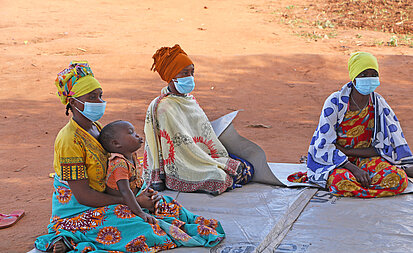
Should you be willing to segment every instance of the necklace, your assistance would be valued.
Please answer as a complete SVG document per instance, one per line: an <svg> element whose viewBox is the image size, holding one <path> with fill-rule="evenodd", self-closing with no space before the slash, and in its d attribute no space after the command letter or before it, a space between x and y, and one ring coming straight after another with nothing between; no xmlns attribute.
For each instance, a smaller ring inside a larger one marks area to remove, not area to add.
<svg viewBox="0 0 413 253"><path fill-rule="evenodd" d="M352 101L353 101L353 102L357 107L360 111L365 108L368 104L369 101L367 101L366 105L362 108L360 108L358 104L357 104L353 98L353 96L350 96Z"/></svg>

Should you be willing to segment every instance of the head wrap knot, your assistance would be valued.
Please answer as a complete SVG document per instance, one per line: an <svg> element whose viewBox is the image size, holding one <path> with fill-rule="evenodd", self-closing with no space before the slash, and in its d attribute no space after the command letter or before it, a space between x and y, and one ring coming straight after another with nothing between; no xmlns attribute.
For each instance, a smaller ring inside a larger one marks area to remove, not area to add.
<svg viewBox="0 0 413 253"><path fill-rule="evenodd" d="M69 97L79 97L88 93L96 89L101 87L100 83L95 79L92 71L90 67L86 61L72 61L69 66L69 67L58 73L55 82L55 84L58 90L57 94L60 98L62 103L66 105Z"/></svg>
<svg viewBox="0 0 413 253"><path fill-rule="evenodd" d="M170 47L163 47L157 50L153 56L154 62L150 70L157 71L162 79L168 83L183 69L193 63L191 60L178 44L174 45L176 46Z"/></svg>
<svg viewBox="0 0 413 253"><path fill-rule="evenodd" d="M348 67L350 80L352 81L362 72L367 69L373 69L379 72L377 59L372 54L365 52L357 52L352 54L348 62Z"/></svg>

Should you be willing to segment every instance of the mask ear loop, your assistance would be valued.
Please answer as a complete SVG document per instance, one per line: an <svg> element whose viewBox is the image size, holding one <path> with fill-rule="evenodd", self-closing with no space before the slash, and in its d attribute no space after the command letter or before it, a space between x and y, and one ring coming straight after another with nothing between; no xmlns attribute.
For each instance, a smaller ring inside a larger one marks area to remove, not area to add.
<svg viewBox="0 0 413 253"><path fill-rule="evenodd" d="M178 80L177 79L179 78L173 78L172 81L174 84L175 89L179 94L183 94L185 93L181 93L178 88L177 86L178 84Z"/></svg>
<svg viewBox="0 0 413 253"><path fill-rule="evenodd" d="M71 97L74 99L84 105L85 105L85 103L81 101L74 97ZM81 110L79 109L75 106L74 107L75 109L82 114L83 114L83 111L79 111Z"/></svg>
<svg viewBox="0 0 413 253"><path fill-rule="evenodd" d="M85 103L79 100L75 97L71 97L74 99L84 105Z"/></svg>

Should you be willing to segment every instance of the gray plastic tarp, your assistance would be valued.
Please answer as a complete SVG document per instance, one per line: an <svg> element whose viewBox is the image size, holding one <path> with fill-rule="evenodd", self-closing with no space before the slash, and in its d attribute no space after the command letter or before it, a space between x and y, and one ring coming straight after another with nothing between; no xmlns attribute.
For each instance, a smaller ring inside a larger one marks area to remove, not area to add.
<svg viewBox="0 0 413 253"><path fill-rule="evenodd" d="M276 238L282 239L281 234L287 232L292 224L297 218L313 195L318 190L311 188L286 188L255 183L250 184L215 197L207 194L187 193L179 193L177 199L186 208L196 214L201 215L207 218L213 218L217 219L221 222L226 234L226 239L210 251L213 252L252 252L260 245L267 245ZM203 248L179 248L172 251L175 252L209 252L211 249Z"/></svg>
<svg viewBox="0 0 413 253"><path fill-rule="evenodd" d="M268 252L286 253L292 252L296 253L325 252L398 252L402 253L413 252L413 194L405 194L397 196L372 199L344 198L338 198L327 192L323 191L318 191L292 227L290 231L276 250L272 249Z"/></svg>

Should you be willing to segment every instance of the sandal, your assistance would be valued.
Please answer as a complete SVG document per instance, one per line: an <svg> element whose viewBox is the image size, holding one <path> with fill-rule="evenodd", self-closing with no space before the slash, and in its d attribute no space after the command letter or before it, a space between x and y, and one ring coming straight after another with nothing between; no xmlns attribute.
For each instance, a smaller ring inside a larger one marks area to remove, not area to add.
<svg viewBox="0 0 413 253"><path fill-rule="evenodd" d="M24 210L18 210L14 211L10 214L9 215L1 214L0 215L0 229L6 228L11 226L14 224L24 216Z"/></svg>

